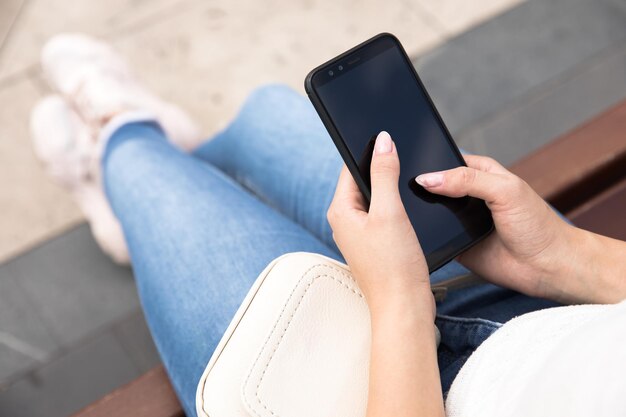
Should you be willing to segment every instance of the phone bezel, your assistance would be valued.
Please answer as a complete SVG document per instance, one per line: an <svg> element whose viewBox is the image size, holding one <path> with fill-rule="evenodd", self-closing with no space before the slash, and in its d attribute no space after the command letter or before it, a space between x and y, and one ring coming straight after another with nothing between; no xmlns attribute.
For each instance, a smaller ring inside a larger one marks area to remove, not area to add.
<svg viewBox="0 0 626 417"><path fill-rule="evenodd" d="M398 38L389 33L380 33L332 59L313 69L305 78L305 90L312 103L359 188L363 194L368 204L371 198L371 192L367 184L360 174L357 163L348 147L336 128L330 116L315 89L314 80L317 74L334 69L340 62L349 61L351 56L360 53L366 48L370 47L376 42L386 38L394 43L401 53L406 64L410 69L419 87L424 94L439 124L442 128L449 145L460 164L467 166L464 159L426 89ZM429 272L433 272L452 260L457 256L489 235L494 228L493 220L489 216L489 227L477 237L472 237L467 230L452 239L446 244L426 256Z"/></svg>

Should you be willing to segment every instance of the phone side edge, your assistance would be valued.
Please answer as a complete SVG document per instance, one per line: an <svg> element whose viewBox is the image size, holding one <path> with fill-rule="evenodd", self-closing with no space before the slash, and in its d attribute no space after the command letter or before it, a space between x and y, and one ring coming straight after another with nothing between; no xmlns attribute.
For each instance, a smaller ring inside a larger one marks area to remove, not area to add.
<svg viewBox="0 0 626 417"><path fill-rule="evenodd" d="M307 90L308 97L311 102L339 153L358 186L368 205L371 199L371 191L369 187L363 179L361 175L356 162L353 158L345 143L318 97L312 85L311 86L310 94Z"/></svg>

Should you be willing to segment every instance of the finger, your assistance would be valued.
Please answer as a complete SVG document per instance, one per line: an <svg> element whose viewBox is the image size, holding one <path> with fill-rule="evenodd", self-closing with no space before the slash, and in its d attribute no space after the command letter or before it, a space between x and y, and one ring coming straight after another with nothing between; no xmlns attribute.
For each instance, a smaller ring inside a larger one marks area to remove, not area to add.
<svg viewBox="0 0 626 417"><path fill-rule="evenodd" d="M378 210L399 208L396 206L403 207L400 197L398 185L400 170L400 164L396 148L390 136L387 132L381 131L377 137L370 167L371 187L371 195L370 212Z"/></svg>
<svg viewBox="0 0 626 417"><path fill-rule="evenodd" d="M366 211L365 201L362 194L348 169L345 164L344 165L339 176L332 204L339 208L349 208Z"/></svg>
<svg viewBox="0 0 626 417"><path fill-rule="evenodd" d="M468 167L480 170L485 172L504 173L508 173L510 172L494 159L489 157L477 155L463 155Z"/></svg>
<svg viewBox="0 0 626 417"><path fill-rule="evenodd" d="M469 167L459 167L454 169L424 174L420 175L415 179L417 183L430 192L451 197L457 197L470 196L479 198L484 200L488 203L497 203L505 195L504 191L508 185L509 177L498 173L481 171L481 170Z"/></svg>

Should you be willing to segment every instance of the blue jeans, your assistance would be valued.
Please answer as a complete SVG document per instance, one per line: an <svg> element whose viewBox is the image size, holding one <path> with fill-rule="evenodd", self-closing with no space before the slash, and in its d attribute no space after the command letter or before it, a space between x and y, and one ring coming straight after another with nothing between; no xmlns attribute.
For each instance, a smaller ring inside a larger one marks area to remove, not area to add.
<svg viewBox="0 0 626 417"><path fill-rule="evenodd" d="M197 383L213 351L234 314L256 277L271 260L287 252L308 251L343 260L334 242L326 216L342 163L337 151L308 100L282 85L257 89L246 102L236 119L222 132L202 145L191 155L180 152L169 143L160 127L154 122L140 122L124 125L111 135L105 151L103 168L106 191L114 211L121 222L128 244L140 297L152 335L176 391L188 416L195 415L195 392ZM444 391L473 350L504 322L517 315L553 305L549 301L535 299L491 285L481 285L451 293L438 307L437 323L442 334L439 361ZM430 277L435 282L468 272L453 261Z"/></svg>

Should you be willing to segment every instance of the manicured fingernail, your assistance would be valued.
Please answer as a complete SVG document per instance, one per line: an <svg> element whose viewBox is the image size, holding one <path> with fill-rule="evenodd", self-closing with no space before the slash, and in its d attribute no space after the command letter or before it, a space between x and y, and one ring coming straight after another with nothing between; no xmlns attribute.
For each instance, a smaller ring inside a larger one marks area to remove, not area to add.
<svg viewBox="0 0 626 417"><path fill-rule="evenodd" d="M392 150L392 140L389 134L385 131L381 131L378 135L376 140L375 147L375 151L377 154L390 153Z"/></svg>
<svg viewBox="0 0 626 417"><path fill-rule="evenodd" d="M426 188L430 187L434 187L442 185L444 177L442 173L428 173L417 176L415 180L421 186Z"/></svg>

